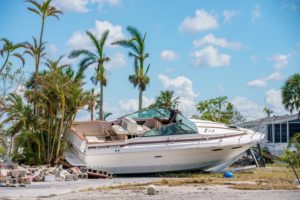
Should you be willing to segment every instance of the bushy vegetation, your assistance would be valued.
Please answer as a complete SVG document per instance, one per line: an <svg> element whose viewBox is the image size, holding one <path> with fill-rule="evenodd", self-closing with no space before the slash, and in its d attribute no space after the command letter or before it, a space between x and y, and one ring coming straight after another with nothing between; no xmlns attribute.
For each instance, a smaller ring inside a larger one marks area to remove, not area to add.
<svg viewBox="0 0 300 200"><path fill-rule="evenodd" d="M229 103L227 96L222 96L220 97L214 98L209 100L201 101L197 104L197 109L200 113L200 119L207 120L224 123L227 124L234 124L242 122L246 121L245 120L245 119L237 110L233 105L230 101Z"/></svg>
<svg viewBox="0 0 300 200"><path fill-rule="evenodd" d="M53 165L60 162L67 147L67 140L69 131L75 119L77 111L86 105L91 113L91 120L94 120L94 114L98 114L100 120L105 120L112 113L106 113L103 108L104 88L107 84L107 73L104 65L112 59L105 55L105 45L110 31L104 31L100 40L92 32L86 32L95 48L95 51L84 49L73 50L68 57L72 58L81 57L77 70L72 66L63 62L63 56L56 59L51 58L46 50L47 43L44 39L44 33L47 27L46 23L50 18L54 18L58 19L63 13L52 5L50 0L25 0L26 4L29 5L28 10L39 17L41 22L40 32L38 36L32 36L32 42L27 42L15 43L5 38L0 39L2 46L0 50L1 61L0 70L1 91L0 102L0 156L7 154L16 161L28 164L44 164ZM114 42L115 45L123 46L132 50L128 55L134 58L134 74L129 76L129 80L134 86L139 88L139 108L142 109L142 93L151 80L147 75L150 65L144 70L144 60L150 55L145 50L145 44L146 34L142 35L135 27L129 26L127 29L131 37ZM84 91L84 74L87 67L94 64L96 65L96 70L94 75L90 78L96 87L99 82L100 94L96 93L94 88L88 91ZM24 80L23 71L23 67L26 61L23 55L28 55L33 61L33 73L29 79ZM42 64L45 70L40 71ZM95 108L100 111L94 113Z"/></svg>

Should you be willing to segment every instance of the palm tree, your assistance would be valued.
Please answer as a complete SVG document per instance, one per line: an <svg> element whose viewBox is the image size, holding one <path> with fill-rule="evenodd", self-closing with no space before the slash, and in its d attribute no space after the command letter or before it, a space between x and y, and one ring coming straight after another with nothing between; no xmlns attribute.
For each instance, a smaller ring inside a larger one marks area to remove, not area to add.
<svg viewBox="0 0 300 200"><path fill-rule="evenodd" d="M270 117L273 112L272 110L266 107L263 109L264 114L265 113L266 113L268 118Z"/></svg>
<svg viewBox="0 0 300 200"><path fill-rule="evenodd" d="M109 112L104 112L104 120L106 121L107 118L113 114Z"/></svg>
<svg viewBox="0 0 300 200"><path fill-rule="evenodd" d="M294 110L299 110L300 108L300 74L298 73L289 77L287 81L286 81L284 85L281 89L282 97L282 102L285 108L290 111L291 114ZM300 115L300 110L299 112L299 117Z"/></svg>
<svg viewBox="0 0 300 200"><path fill-rule="evenodd" d="M174 91L166 90L167 91L162 91L160 92L160 96L157 97L155 103L150 106L152 107L159 107L173 109L177 107L180 102L179 99L181 97L174 97Z"/></svg>
<svg viewBox="0 0 300 200"><path fill-rule="evenodd" d="M94 88L92 88L89 93L88 109L88 110L90 113L90 118L92 122L94 119L94 111L97 101L95 100L99 97L99 93L95 94L95 92ZM98 108L97 106L96 109Z"/></svg>
<svg viewBox="0 0 300 200"><path fill-rule="evenodd" d="M58 19L59 19L58 15L61 14L62 14L62 12L58 10L53 6L50 5L50 4L52 0L46 0L41 3L36 2L38 1L32 0L27 0L25 1L29 3L33 6L32 7L28 7L28 10L40 16L42 21L40 34L39 39L39 44L34 38L34 46L37 47L38 50L36 52L37 54L35 60L35 80L37 83L38 77L38 71L42 55L41 55L43 51L42 50L44 47L43 36L44 32L44 28L45 22L48 17L54 17Z"/></svg>
<svg viewBox="0 0 300 200"><path fill-rule="evenodd" d="M6 53L5 59L2 65L1 66L0 71L0 75L8 62L11 55L21 60L22 64L23 67L25 63L25 61L22 55L18 53L14 53L14 51L20 48L22 48L24 47L24 43L17 43L15 44L11 41L5 38L1 38L0 41L2 41L4 43L2 49L0 49L0 54L3 58Z"/></svg>
<svg viewBox="0 0 300 200"><path fill-rule="evenodd" d="M39 73L39 65L40 59L45 57L46 56L45 47L45 43L39 44L38 43L36 38L34 36L33 38L33 43L25 42L25 46L26 50L25 49L24 54L28 54L29 55L34 59L35 65L35 81L37 84Z"/></svg>
<svg viewBox="0 0 300 200"><path fill-rule="evenodd" d="M7 101L9 105L6 110L5 109L7 115L5 119L4 119L2 123L4 126L8 124L11 124L8 129L6 134L10 137L9 157L10 156L11 156L13 141L15 136L20 133L24 130L29 130L31 125L35 118L30 114L32 113L31 106L29 105L24 104L22 97L18 95L14 94L10 94L7 98Z"/></svg>
<svg viewBox="0 0 300 200"><path fill-rule="evenodd" d="M131 38L127 40L125 39L117 41L112 43L113 44L119 45L127 48L131 50L128 55L134 58L134 68L135 72L134 74L129 76L129 80L133 85L134 87L138 87L139 91L139 111L143 110L142 109L142 95L150 81L150 79L148 75L147 74L149 70L150 66L150 63L145 70L144 65L144 63L145 59L149 57L149 53L145 53L145 46L146 32L142 37L142 35L135 27L129 26L128 25L127 30L131 36Z"/></svg>
<svg viewBox="0 0 300 200"><path fill-rule="evenodd" d="M103 32L101 37L99 41L96 37L96 36L91 33L92 32L87 31L87 34L95 47L96 47L96 52L94 53L86 49L75 50L70 53L69 57L71 58L75 58L80 56L84 56L79 65L83 68L85 68L85 69L89 66L95 64L97 65L96 70L96 75L92 77L91 78L92 82L96 85L100 82L100 98L99 115L99 119L102 120L104 119L103 104L103 100L104 88L107 84L107 76L106 71L104 67L104 63L110 61L110 58L105 55L104 52L104 46L107 40L108 34L109 36L109 32L108 30L104 32Z"/></svg>
<svg viewBox="0 0 300 200"><path fill-rule="evenodd" d="M35 127L35 131L39 137L38 141L41 145L42 159L43 163L54 164L60 160L67 146L67 141L68 133L75 119L76 114L79 109L88 104L88 93L83 90L83 71L82 67L76 72L72 69L70 65L61 63L62 57L60 57L56 60L50 60L49 58L45 64L47 68L46 70L40 73L39 80L37 90L27 90L24 96L28 99L36 99L39 111L38 116L40 123L39 127Z"/></svg>

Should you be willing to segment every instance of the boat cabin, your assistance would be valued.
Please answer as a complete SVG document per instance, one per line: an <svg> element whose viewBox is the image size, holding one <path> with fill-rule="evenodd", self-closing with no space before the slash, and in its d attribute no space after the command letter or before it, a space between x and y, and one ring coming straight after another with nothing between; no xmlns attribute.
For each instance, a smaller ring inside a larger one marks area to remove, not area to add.
<svg viewBox="0 0 300 200"><path fill-rule="evenodd" d="M185 117L177 110L159 109L149 109L133 113L108 122L98 120L94 121L75 122L71 128L71 132L77 135L80 140L86 140L90 144L103 143L110 142L123 141L137 137L165 136L168 135L193 134L198 133L196 125Z"/></svg>

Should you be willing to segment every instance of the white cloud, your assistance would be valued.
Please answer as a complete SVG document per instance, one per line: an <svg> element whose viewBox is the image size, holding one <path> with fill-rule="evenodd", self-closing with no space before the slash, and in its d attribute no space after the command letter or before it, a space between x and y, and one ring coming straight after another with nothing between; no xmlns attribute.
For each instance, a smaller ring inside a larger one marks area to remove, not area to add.
<svg viewBox="0 0 300 200"><path fill-rule="evenodd" d="M235 11L225 10L223 13L224 19L224 23L228 23L232 21L232 18L236 16L237 14L237 12Z"/></svg>
<svg viewBox="0 0 300 200"><path fill-rule="evenodd" d="M190 116L196 112L196 106L195 99L198 95L193 89L193 84L191 80L184 76L179 76L173 79L165 75L161 74L158 77L162 84L165 90L170 90L174 91L174 96L176 97L180 97L179 102L180 100L179 108L182 112L189 116Z"/></svg>
<svg viewBox="0 0 300 200"><path fill-rule="evenodd" d="M138 109L138 99L134 98L126 100L121 100L117 103L119 103L119 106L123 114L125 114L137 111ZM150 98L143 96L143 107L147 107L153 103L154 102L154 98Z"/></svg>
<svg viewBox="0 0 300 200"><path fill-rule="evenodd" d="M289 60L290 54L285 54L287 55L281 54L277 54L273 55L271 58L270 56L270 60L274 62L274 66L276 69L280 69L288 65L289 64Z"/></svg>
<svg viewBox="0 0 300 200"><path fill-rule="evenodd" d="M264 78L266 81L273 80L279 80L281 78L281 74L279 72L275 72Z"/></svg>
<svg viewBox="0 0 300 200"><path fill-rule="evenodd" d="M252 15L252 22L254 22L258 19L261 18L261 6L260 5L256 5L254 9L253 9L251 13Z"/></svg>
<svg viewBox="0 0 300 200"><path fill-rule="evenodd" d="M211 45L218 46L223 48L240 49L242 45L241 44L240 42L230 42L228 41L224 38L218 38L216 37L212 34L207 34L202 38L198 40L194 40L193 43L194 47L202 47L206 45Z"/></svg>
<svg viewBox="0 0 300 200"><path fill-rule="evenodd" d="M217 51L219 50L212 46L208 46L202 49L198 50L197 50L192 53L192 57L194 57L194 64L197 66L203 66L216 67L220 67L225 66L230 64L231 57L227 54L222 54Z"/></svg>
<svg viewBox="0 0 300 200"><path fill-rule="evenodd" d="M186 17L182 23L179 28L180 31L185 31L193 33L201 32L217 28L219 24L218 25L217 17L210 13L207 12L203 9L200 10L196 10L195 15L194 17Z"/></svg>
<svg viewBox="0 0 300 200"><path fill-rule="evenodd" d="M238 111L249 120L258 119L256 118L264 117L263 111L263 107L254 102L250 100L245 97L237 96L231 100L231 102Z"/></svg>
<svg viewBox="0 0 300 200"><path fill-rule="evenodd" d="M282 100L281 91L279 90L271 89L266 92L266 102L265 102L267 107L273 111L275 115L281 115L289 113L284 109L283 103L282 105Z"/></svg>
<svg viewBox="0 0 300 200"><path fill-rule="evenodd" d="M107 69L109 70L118 68L122 67L126 65L126 59L124 54L122 53L117 52L116 54L115 52L115 54L111 56L111 60L106 64Z"/></svg>
<svg viewBox="0 0 300 200"><path fill-rule="evenodd" d="M119 5L121 4L121 0L53 0L51 4L64 12L75 12L84 13L89 11L89 9L87 8L89 4L95 4L100 8L104 6L104 5L115 6Z"/></svg>
<svg viewBox="0 0 300 200"><path fill-rule="evenodd" d="M258 79L250 81L246 84L250 87L265 87L267 85L266 81Z"/></svg>
<svg viewBox="0 0 300 200"><path fill-rule="evenodd" d="M268 76L264 77L260 79L252 80L254 81L250 81L246 84L250 87L264 87L266 86L268 81L273 80L280 80L281 76L282 75L278 72L275 72L273 73Z"/></svg>
<svg viewBox="0 0 300 200"><path fill-rule="evenodd" d="M171 50L165 50L161 52L160 56L162 60L166 60L171 61L176 60L178 57L178 55L176 54L177 53Z"/></svg>
<svg viewBox="0 0 300 200"><path fill-rule="evenodd" d="M59 51L58 47L54 44L50 43L46 45L46 52L52 57L58 56L57 55Z"/></svg>
<svg viewBox="0 0 300 200"><path fill-rule="evenodd" d="M95 21L95 27L94 27L88 30L97 36L97 38L100 39L102 34L104 31L108 30L110 31L106 43L108 47L113 47L113 45L111 45L112 42L117 40L122 39L125 37L121 26L112 24L108 21ZM67 45L72 49L80 49L84 48L91 49L93 48L93 45L85 31L76 31L67 42Z"/></svg>

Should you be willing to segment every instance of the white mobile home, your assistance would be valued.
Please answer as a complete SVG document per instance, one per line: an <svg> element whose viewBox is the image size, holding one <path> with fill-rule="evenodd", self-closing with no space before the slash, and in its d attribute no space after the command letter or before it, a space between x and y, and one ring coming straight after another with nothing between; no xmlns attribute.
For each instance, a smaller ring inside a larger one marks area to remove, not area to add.
<svg viewBox="0 0 300 200"><path fill-rule="evenodd" d="M295 134L300 132L300 120L298 114L291 114L293 115L275 116L259 119L245 122L237 125L237 126L254 130L265 134L265 139L262 143L262 146L268 149L272 154L277 155L281 155L284 150L287 146L289 139Z"/></svg>

